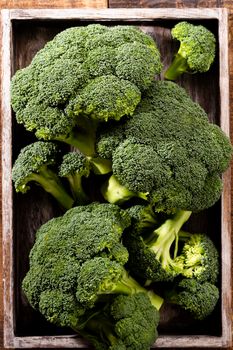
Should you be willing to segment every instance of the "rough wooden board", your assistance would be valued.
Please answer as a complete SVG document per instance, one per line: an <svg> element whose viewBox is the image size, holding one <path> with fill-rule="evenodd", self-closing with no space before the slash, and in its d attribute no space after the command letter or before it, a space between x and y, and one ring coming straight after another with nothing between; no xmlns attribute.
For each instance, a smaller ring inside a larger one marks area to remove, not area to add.
<svg viewBox="0 0 233 350"><path fill-rule="evenodd" d="M161 1L153 0L149 1L137 0L109 0L109 7L145 7L149 6L154 7L226 7L233 10L233 0L220 0L216 1L212 0L171 0L159 0ZM37 0L26 1L18 0L14 1L0 0L0 8L31 8L46 7L50 8L59 7L76 7L82 3L85 7L88 1L65 1L55 1L51 0L43 1L35 1ZM233 117L233 11L229 18L230 42L230 90L231 112L231 122ZM2 302L0 302L0 349L4 348L3 347L2 338ZM2 301L2 277L1 272L2 260L1 243L0 246L0 298ZM233 140L233 129L231 133ZM1 239L1 229L0 231L0 241ZM108 1L103 1L106 3ZM231 212L233 213L232 209Z"/></svg>
<svg viewBox="0 0 233 350"><path fill-rule="evenodd" d="M4 9L5 8L10 8L8 9L17 8L89 8L87 7L94 8L103 8L107 7L109 1L105 0L51 0L37 0L39 1L33 0L1 0L0 3L0 8Z"/></svg>

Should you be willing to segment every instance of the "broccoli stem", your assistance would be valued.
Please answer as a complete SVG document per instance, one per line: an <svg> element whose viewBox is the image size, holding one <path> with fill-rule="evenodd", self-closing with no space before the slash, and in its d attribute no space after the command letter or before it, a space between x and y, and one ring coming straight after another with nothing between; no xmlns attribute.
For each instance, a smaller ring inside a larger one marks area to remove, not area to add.
<svg viewBox="0 0 233 350"><path fill-rule="evenodd" d="M87 156L93 156L95 153L95 139L92 134L80 129L81 130L73 130L66 138L58 139L58 141L62 141L76 148L82 153Z"/></svg>
<svg viewBox="0 0 233 350"><path fill-rule="evenodd" d="M113 289L112 293L116 293L129 295L141 292L146 293L150 299L151 302L154 307L158 310L160 309L163 303L163 299L152 291L148 291L143 287L134 279L128 274L126 270L124 270L122 277L118 283L117 283L115 288Z"/></svg>
<svg viewBox="0 0 233 350"><path fill-rule="evenodd" d="M133 197L138 197L147 200L147 193L135 192L129 190L124 186L121 185L114 175L112 175L108 180L102 187L102 191L101 191L105 199L106 200L110 203L115 204L120 204L125 202Z"/></svg>
<svg viewBox="0 0 233 350"><path fill-rule="evenodd" d="M174 58L170 66L165 73L164 78L170 80L176 80L179 76L188 71L189 67L186 58L182 57L179 53L177 53Z"/></svg>
<svg viewBox="0 0 233 350"><path fill-rule="evenodd" d="M69 182L72 193L78 204L86 204L88 201L88 197L84 191L83 189L82 182L82 178L81 176L77 174L72 174L74 175L68 175L67 178Z"/></svg>
<svg viewBox="0 0 233 350"><path fill-rule="evenodd" d="M112 170L112 164L111 160L98 157L88 157L92 165L93 170L95 174L100 175L100 174L102 175L110 173Z"/></svg>
<svg viewBox="0 0 233 350"><path fill-rule="evenodd" d="M153 253L155 253L157 259L161 262L163 267L169 266L172 262L170 254L170 250L173 243L175 240L175 257L177 252L177 245L179 234L178 236L180 230L184 223L188 220L191 215L191 211L178 210L174 216L170 219L166 220L158 229L154 230L152 234L146 241L147 246L150 248Z"/></svg>
<svg viewBox="0 0 233 350"><path fill-rule="evenodd" d="M68 210L68 209L72 208L74 201L71 196L67 193L57 175L51 170L45 166L41 168L39 173L35 173L31 175L31 180L36 182L40 184L40 186L44 188L45 191L49 193L59 202L61 206Z"/></svg>

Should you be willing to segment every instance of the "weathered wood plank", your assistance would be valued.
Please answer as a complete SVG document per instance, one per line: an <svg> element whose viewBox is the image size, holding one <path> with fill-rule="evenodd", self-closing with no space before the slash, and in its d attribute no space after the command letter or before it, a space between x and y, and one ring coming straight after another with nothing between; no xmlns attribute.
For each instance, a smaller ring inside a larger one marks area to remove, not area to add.
<svg viewBox="0 0 233 350"><path fill-rule="evenodd" d="M178 348L189 347L208 347L221 348L227 346L229 342L229 328L227 333L223 337L203 336L194 336L190 337L180 336L160 337L156 345L157 348L166 347L174 347ZM77 343L77 338L69 337L14 337L9 333L9 339L8 346L23 347L57 347L63 348L71 347L82 348L85 343L81 342ZM121 19L125 20L129 18L140 20L150 18L147 11L131 11L127 14L122 10L117 17L116 11L110 12L103 11L103 19ZM229 171L224 178L226 182L226 189L223 195L223 203L227 217L224 217L223 226L229 244L230 220L229 191L231 184L230 182ZM84 11L78 11L72 10L72 14L63 10L62 13L70 18L84 18L93 19L94 17L101 18L101 14L96 10L94 14L90 14L90 10ZM41 11L35 12L27 10L21 12L13 10L11 18L18 18L23 19L44 17L45 13L41 14ZM229 291L224 295L223 302L223 312L225 312L223 319L223 324L229 326L230 310ZM228 289L229 283L229 251L224 256L223 281L223 287ZM204 19L207 15L210 18L219 18L219 10L206 11L203 15L203 11L197 10L191 10L192 14L190 18L199 13ZM6 248L8 253L5 256L10 258L12 263L10 240L9 232L5 231L6 227L4 223L4 238L7 242ZM227 88L227 83L228 75L225 65L221 71L223 74L220 83L222 91ZM164 19L177 17L174 10L169 14L161 9L160 14ZM6 139L9 145L4 145L3 151L3 155L8 155L10 144L9 140L10 134L8 134L9 130L6 130ZM222 64L226 65L227 49L224 53L224 46L220 47L220 55ZM6 70L3 77L8 77L3 83L7 91L9 91L9 68L7 74ZM6 217L7 223L10 219L12 205L5 201L8 217ZM223 101L222 113L226 111L225 118L227 115L227 95L221 94L222 99L226 98L226 102ZM9 113L9 94L4 101L8 106L6 109L2 106L2 111ZM49 18L60 18L55 11L52 17L50 12L45 11ZM223 31L222 36L220 35L221 42L226 43L226 32ZM4 125L4 129L12 129L8 119L6 119L7 123ZM3 165L10 171L9 158ZM188 10L182 10L180 13L181 18L187 14ZM9 59L3 49L4 61ZM226 131L228 130L229 124L223 124ZM8 171L7 187L9 190L9 173ZM205 103L205 99L201 97L199 102ZM154 18L160 17L152 11ZM6 190L3 197L8 198ZM12 274L5 277L12 279ZM7 14L7 10L2 12ZM182 83L186 84L185 79ZM5 267L7 262L4 260ZM7 311L12 312L10 308ZM12 301L10 298L7 302ZM216 110L214 106L214 114ZM7 45L5 49L7 52ZM10 320L12 326L12 321Z"/></svg>
<svg viewBox="0 0 233 350"><path fill-rule="evenodd" d="M106 0L55 0L57 1L51 0L41 0L37 1L33 0L1 0L0 4L0 8L4 9L5 8L11 9L14 8L38 8L42 9L47 8L104 8L108 6L108 1Z"/></svg>

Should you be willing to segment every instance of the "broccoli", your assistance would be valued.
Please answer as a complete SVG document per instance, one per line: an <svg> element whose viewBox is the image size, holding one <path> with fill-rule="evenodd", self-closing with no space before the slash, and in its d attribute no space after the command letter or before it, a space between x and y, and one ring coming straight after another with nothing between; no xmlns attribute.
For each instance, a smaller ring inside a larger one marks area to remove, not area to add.
<svg viewBox="0 0 233 350"><path fill-rule="evenodd" d="M128 350L150 349L150 347L158 337L157 328L159 321L159 312L152 306L149 297L144 293L139 293L132 295L118 295L105 306L90 313L86 312L83 316L79 317L79 322L76 331L78 332L91 342L95 349L104 350L123 350L130 349ZM58 314L62 312L58 309Z"/></svg>
<svg viewBox="0 0 233 350"><path fill-rule="evenodd" d="M219 272L219 263L218 259L219 255L217 250L212 241L207 235L203 234L191 234L187 232L181 231L179 233L179 240L185 240L185 242L182 250L175 260L180 266L180 270L182 275L187 278L193 278L200 282L204 282L207 281L213 284L217 283L217 279Z"/></svg>
<svg viewBox="0 0 233 350"><path fill-rule="evenodd" d="M133 231L128 230L124 236L124 245L126 246L129 253L129 259L128 264L129 270L134 272L134 274L140 277L154 282L161 281L172 281L176 276L180 274L181 268L181 263L176 261L176 259L178 248L179 232L184 223L189 219L191 212L185 211L178 211L173 216L167 219L164 223L154 230L142 236L139 231L131 230ZM174 255L172 258L172 250Z"/></svg>
<svg viewBox="0 0 233 350"><path fill-rule="evenodd" d="M26 193L30 188L29 183L34 182L42 187L45 191L49 193L57 200L60 205L66 209L70 209L73 205L74 201L64 188L59 178L52 168L56 164L58 153L58 148L56 144L49 142L38 141L23 148L15 162L12 171L12 178L16 191L19 192Z"/></svg>
<svg viewBox="0 0 233 350"><path fill-rule="evenodd" d="M215 37L208 29L201 25L194 25L190 23L186 22L180 22L171 30L172 37L180 42L180 46L178 51L172 63L165 73L165 78L169 80L175 80L181 75L186 72L191 73L201 72L205 72L209 70L211 65L214 61L216 48L216 41Z"/></svg>
<svg viewBox="0 0 233 350"><path fill-rule="evenodd" d="M141 92L148 88L153 81L155 75L160 73L162 66L158 49L152 38L135 27L127 26L108 27L98 24L94 24L83 27L75 27L67 29L60 33L42 49L37 53L28 67L18 70L11 80L11 103L16 115L17 122L23 124L27 130L34 131L37 138L45 140L54 140L64 142L77 148L86 155L91 157L95 156L95 134L97 123L112 120L119 120L125 115L132 115L141 98Z"/></svg>
<svg viewBox="0 0 233 350"><path fill-rule="evenodd" d="M172 82L164 81L155 81L145 93L133 116L123 120L111 130L106 128L98 132L96 148L102 157L111 156L113 173L103 186L102 193L105 199L111 203L121 204L133 197L140 197L149 202L160 212L173 213L177 210L198 211L203 210L211 206L219 199L222 189L222 183L220 175L228 168L232 154L232 147L228 138L217 125L210 124L206 113L198 104L193 102L183 88Z"/></svg>
<svg viewBox="0 0 233 350"><path fill-rule="evenodd" d="M182 308L188 311L194 318L198 320L202 320L208 316L212 313L216 305L219 298L219 292L218 288L214 285L208 282L201 283L195 279L182 279L174 289L167 293L166 301L179 305Z"/></svg>
<svg viewBox="0 0 233 350"><path fill-rule="evenodd" d="M83 263L80 269L77 282L76 296L78 301L87 308L93 308L97 302L101 300L101 296L112 294L122 294L129 295L141 292L147 294L150 299L152 305L158 310L159 310L163 302L162 298L150 291L149 292L144 288L134 279L130 276L121 263L111 260L107 257L95 257Z"/></svg>
<svg viewBox="0 0 233 350"><path fill-rule="evenodd" d="M83 177L88 177L90 173L90 165L88 160L85 156L80 153L76 152L71 152L63 155L63 160L60 166L59 171L59 177L65 177L69 180L70 187L74 197L79 204L84 204L88 202L88 198L83 188L82 181Z"/></svg>
<svg viewBox="0 0 233 350"><path fill-rule="evenodd" d="M132 350L141 342L146 348L150 346L157 336L157 327L159 320L158 311L163 302L162 298L152 292L145 289L129 276L124 267L128 257L128 252L121 243L121 235L124 229L130 226L130 216L116 205L93 203L85 206L79 206L71 209L62 216L51 220L41 226L36 235L36 241L30 253L30 268L22 283L23 290L29 302L33 308L40 311L48 321L60 326L70 327L91 341L100 349L104 349L101 345L107 341L106 349L115 349L118 344L127 348L132 341ZM98 285L102 294L111 294L113 284L115 293L124 293L127 297L122 296L116 297L109 295L110 298L103 299L99 298L100 303L95 302L100 295L97 290ZM134 332L145 327L145 330L136 336ZM118 279L118 288L115 287ZM90 272L85 275L85 270ZM101 339L104 334L105 340Z"/></svg>
<svg viewBox="0 0 233 350"><path fill-rule="evenodd" d="M152 206L148 205L147 206L143 205L134 205L130 207L126 209L126 210L128 214L131 218L131 225L129 229L129 231L133 229L134 233L138 233L141 234L156 227L160 225L161 217L159 217L158 213L154 213Z"/></svg>

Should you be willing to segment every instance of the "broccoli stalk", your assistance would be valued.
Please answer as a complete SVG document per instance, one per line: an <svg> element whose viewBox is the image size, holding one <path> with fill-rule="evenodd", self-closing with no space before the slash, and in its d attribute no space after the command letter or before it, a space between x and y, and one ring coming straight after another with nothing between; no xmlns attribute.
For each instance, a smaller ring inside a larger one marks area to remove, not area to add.
<svg viewBox="0 0 233 350"><path fill-rule="evenodd" d="M116 204L120 204L134 197L138 197L142 199L147 200L147 194L145 193L139 192L135 192L128 190L125 186L121 185L117 179L113 174L103 185L101 191L103 196L109 203Z"/></svg>
<svg viewBox="0 0 233 350"><path fill-rule="evenodd" d="M154 230L150 237L146 239L145 243L156 256L156 259L160 261L164 269L168 268L168 267L173 265L173 260L171 257L170 252L173 242L175 242L175 246L174 257L177 255L179 232L184 223L188 220L191 215L191 211L178 210L175 214L171 219L167 219L158 229Z"/></svg>
<svg viewBox="0 0 233 350"><path fill-rule="evenodd" d="M12 179L15 186L16 192L20 192L24 193L31 188L27 183L35 182L45 189L45 191L53 195L53 196L60 204L60 205L66 209L70 209L73 205L74 201L64 188L59 178L56 173L49 167L55 165L58 152L57 145L53 144L55 143L38 141L23 148L20 153L14 164L12 171Z"/></svg>
<svg viewBox="0 0 233 350"><path fill-rule="evenodd" d="M171 64L167 70L164 77L169 80L174 80L178 79L178 77L189 70L189 65L188 67L187 59L182 56L182 52L179 51L175 56Z"/></svg>
<svg viewBox="0 0 233 350"><path fill-rule="evenodd" d="M40 185L44 190L52 195L58 202L61 206L68 210L69 209L73 206L74 201L64 188L58 176L51 170L46 166L42 166L39 171L39 173L33 173L29 178L28 176L28 181L33 181Z"/></svg>
<svg viewBox="0 0 233 350"><path fill-rule="evenodd" d="M124 243L129 253L129 260L128 264L130 272L132 270L136 275L149 281L157 282L160 281L172 281L176 276L180 274L181 267L181 263L176 261L177 249L179 236L179 232L183 224L189 219L191 212L187 211L179 210L172 217L168 219L159 227L148 234L142 236L140 232L137 231L137 228L127 232L124 237ZM174 243L175 243L174 250L174 257L171 256L171 250Z"/></svg>

